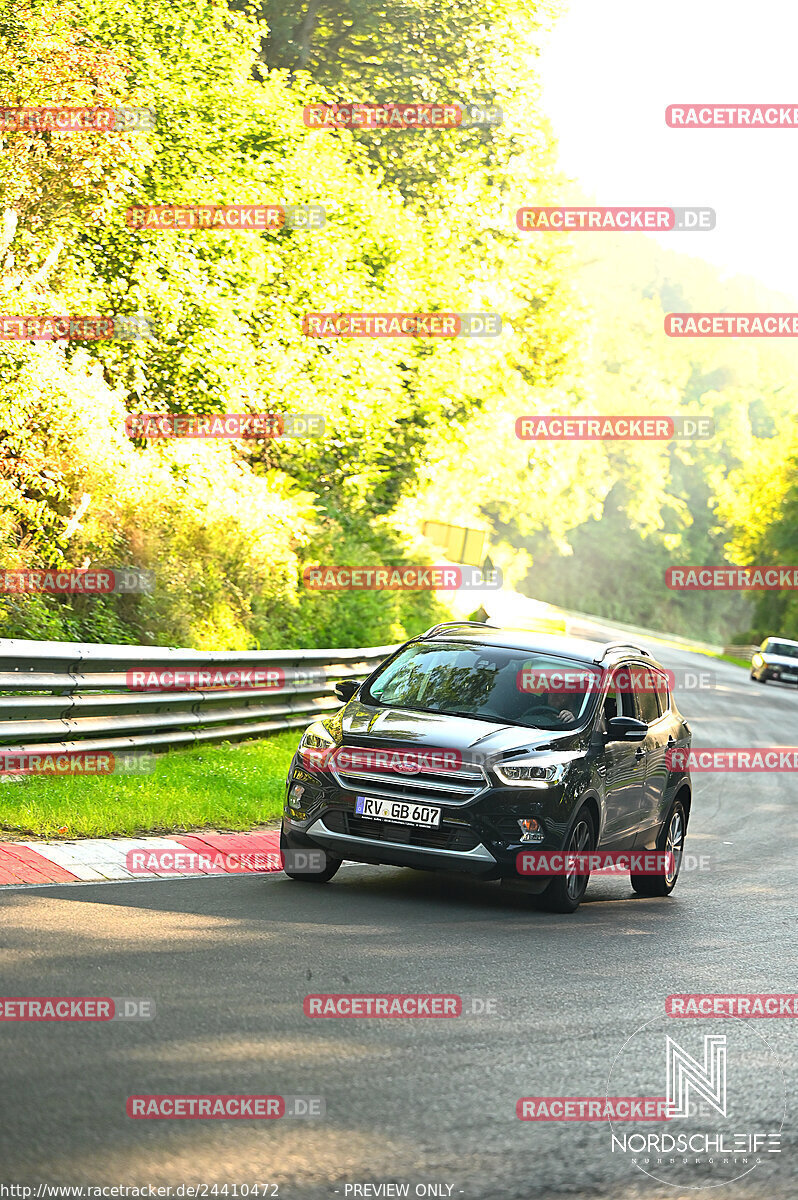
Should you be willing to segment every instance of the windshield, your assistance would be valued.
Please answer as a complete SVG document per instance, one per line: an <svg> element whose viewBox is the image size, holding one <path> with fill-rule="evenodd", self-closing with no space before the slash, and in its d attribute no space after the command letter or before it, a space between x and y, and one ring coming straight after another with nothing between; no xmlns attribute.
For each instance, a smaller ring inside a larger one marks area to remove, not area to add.
<svg viewBox="0 0 798 1200"><path fill-rule="evenodd" d="M798 645L789 642L785 642L769 639L766 648L765 652L780 656L792 658L798 658Z"/></svg>
<svg viewBox="0 0 798 1200"><path fill-rule="evenodd" d="M575 729L583 723L592 709L602 674L595 666L558 656L499 647L435 643L415 643L405 648L380 671L361 695L363 702L428 712L466 716L487 721L551 730Z"/></svg>

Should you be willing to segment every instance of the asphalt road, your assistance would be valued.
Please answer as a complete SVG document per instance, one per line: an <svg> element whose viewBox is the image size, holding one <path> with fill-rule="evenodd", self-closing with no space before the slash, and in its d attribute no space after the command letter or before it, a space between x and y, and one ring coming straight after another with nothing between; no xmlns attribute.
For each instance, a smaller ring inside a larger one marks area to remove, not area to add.
<svg viewBox="0 0 798 1200"><path fill-rule="evenodd" d="M7 1184L176 1185L244 1185L270 1181L285 1198L400 1194L390 1189L353 1191L352 1185L409 1184L407 1194L482 1197L680 1198L737 1173L722 1196L785 1198L798 1195L794 1114L796 1095L796 1021L788 1018L748 1021L670 1021L673 1036L698 1057L702 1033L731 1031L728 1064L732 1114L741 1128L777 1130L789 1094L780 1151L732 1168L665 1164L658 1183L611 1146L607 1122L521 1123L514 1112L519 1096L663 1095L664 1054L645 1065L632 1034L646 1023L661 1040L665 997L672 993L797 992L795 940L796 798L794 780L783 774L697 775L687 851L709 856L709 869L684 872L671 899L637 899L624 878L592 880L585 901L574 917L541 913L500 887L390 868L345 866L326 889L293 883L278 875L6 890L0 896L0 992L5 995L105 995L155 998L158 1016L148 1023L0 1023L0 1180ZM798 745L798 689L752 683L742 669L682 651L658 650L664 665L716 671L717 687L677 695L698 746ZM324 1096L326 1118L267 1121L135 1121L125 1116L126 1097L144 1093L253 1093ZM312 1020L302 1014L306 993L452 993L496 1002L496 1013L448 1019ZM644 1122L617 1129L648 1133Z"/></svg>

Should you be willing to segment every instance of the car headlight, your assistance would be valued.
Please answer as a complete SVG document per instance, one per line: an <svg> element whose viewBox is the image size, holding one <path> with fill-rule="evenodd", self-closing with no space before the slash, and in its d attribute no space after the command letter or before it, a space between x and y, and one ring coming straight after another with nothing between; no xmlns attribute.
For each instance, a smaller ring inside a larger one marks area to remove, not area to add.
<svg viewBox="0 0 798 1200"><path fill-rule="evenodd" d="M762 654L757 653L752 656L752 665L757 666L761 665L764 661Z"/></svg>
<svg viewBox="0 0 798 1200"><path fill-rule="evenodd" d="M298 748L298 758L305 766L318 769L325 769L337 744L332 736L321 722L317 721L311 724L302 736Z"/></svg>
<svg viewBox="0 0 798 1200"><path fill-rule="evenodd" d="M522 760L514 763L495 764L494 769L498 777L503 783L513 786L533 787L542 788L556 785L563 779L566 763L549 763L543 764L529 760Z"/></svg>

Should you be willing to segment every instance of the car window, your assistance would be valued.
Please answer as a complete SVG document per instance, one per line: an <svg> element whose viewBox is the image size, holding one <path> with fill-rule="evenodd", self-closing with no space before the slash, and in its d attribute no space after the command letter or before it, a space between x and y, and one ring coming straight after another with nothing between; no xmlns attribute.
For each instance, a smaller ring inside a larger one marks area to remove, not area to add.
<svg viewBox="0 0 798 1200"><path fill-rule="evenodd" d="M767 642L767 651L772 654L784 657L798 657L798 646L793 643L780 641L776 639L769 638Z"/></svg>
<svg viewBox="0 0 798 1200"><path fill-rule="evenodd" d="M649 724L659 720L660 712L653 673L646 668L641 670L635 668L635 677L638 682L636 689L640 719Z"/></svg>
<svg viewBox="0 0 798 1200"><path fill-rule="evenodd" d="M653 672L660 713L664 714L670 711L670 695L667 677L655 670Z"/></svg>
<svg viewBox="0 0 798 1200"><path fill-rule="evenodd" d="M485 644L430 642L411 643L379 669L361 693L363 703L461 716L487 721L560 731L576 730L591 717L601 688L602 670L597 665L546 653Z"/></svg>
<svg viewBox="0 0 798 1200"><path fill-rule="evenodd" d="M604 708L605 721L615 716L624 716L638 718L638 712L634 692L628 670L623 668L613 673Z"/></svg>

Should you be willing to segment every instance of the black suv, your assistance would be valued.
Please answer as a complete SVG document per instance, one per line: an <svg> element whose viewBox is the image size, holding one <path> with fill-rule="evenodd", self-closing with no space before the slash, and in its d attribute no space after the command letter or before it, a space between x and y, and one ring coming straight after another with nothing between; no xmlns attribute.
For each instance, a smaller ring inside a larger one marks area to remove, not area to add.
<svg viewBox="0 0 798 1200"><path fill-rule="evenodd" d="M293 878L326 883L344 860L431 870L466 871L486 879L499 879L538 897L537 904L563 913L576 910L590 878L575 871L531 879L518 874L517 861L522 851L671 850L662 874L631 874L632 887L642 895L668 895L676 883L691 806L689 763L690 731L670 695L667 674L646 651L627 643L602 643L485 626L472 621L438 625L399 648L360 685L351 680L335 685L344 707L307 728L290 766L281 836L286 872Z"/></svg>

